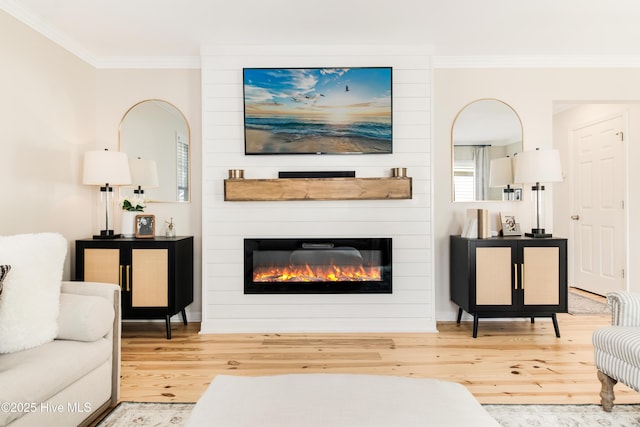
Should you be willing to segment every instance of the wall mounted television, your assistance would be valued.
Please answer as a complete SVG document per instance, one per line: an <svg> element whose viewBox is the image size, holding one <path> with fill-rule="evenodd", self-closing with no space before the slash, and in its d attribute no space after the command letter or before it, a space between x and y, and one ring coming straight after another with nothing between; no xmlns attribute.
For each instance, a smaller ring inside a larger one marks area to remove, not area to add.
<svg viewBox="0 0 640 427"><path fill-rule="evenodd" d="M392 67L355 67L351 68L243 68L245 155L306 154L392 154Z"/></svg>

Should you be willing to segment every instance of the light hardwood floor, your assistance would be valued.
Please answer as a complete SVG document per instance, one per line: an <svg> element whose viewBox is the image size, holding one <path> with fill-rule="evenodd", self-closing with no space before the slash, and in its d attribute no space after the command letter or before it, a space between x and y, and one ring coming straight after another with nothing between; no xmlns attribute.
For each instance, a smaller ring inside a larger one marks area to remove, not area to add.
<svg viewBox="0 0 640 427"><path fill-rule="evenodd" d="M551 320L538 318L533 325L527 321L481 320L477 340L471 337L472 323L442 322L438 324L439 333L315 334L229 334L217 335L199 334L199 324L193 323L186 326L179 322L172 324L173 340L165 340L164 322L124 323L122 343L121 401L196 402L216 374L255 376L292 373L354 373L436 378L458 382L466 386L481 403L543 404L576 403L599 403L600 386L593 364L592 332L595 328L609 324L610 316L580 316L558 314L561 338L555 337ZM616 389L616 403L640 403L640 394L618 383Z"/></svg>

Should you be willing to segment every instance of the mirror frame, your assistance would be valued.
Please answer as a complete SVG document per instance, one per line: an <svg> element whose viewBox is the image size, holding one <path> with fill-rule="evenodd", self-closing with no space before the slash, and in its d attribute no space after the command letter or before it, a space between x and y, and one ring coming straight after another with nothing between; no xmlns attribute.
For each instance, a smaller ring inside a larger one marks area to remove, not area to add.
<svg viewBox="0 0 640 427"><path fill-rule="evenodd" d="M162 200L158 199L150 200L145 200L144 203L191 203L192 197L193 197L192 190L191 172L192 170L192 151L191 146L192 142L190 125L184 113L174 104L163 99L155 98L149 98L137 102L127 109L120 121L118 128L118 149L122 152L122 126L129 113L138 106L146 102L154 101L167 104L176 110L180 115L184 121L187 131L187 135L189 147L187 158L188 168L187 179L189 191L187 200Z"/></svg>
<svg viewBox="0 0 640 427"><path fill-rule="evenodd" d="M520 200L506 200L498 199L476 200L478 199L471 200L457 201L455 198L454 173L455 149L454 132L456 124L460 116L466 108L475 103L482 101L495 101L501 103L512 111L517 119L520 126L521 138L521 143L520 152L524 150L524 128L522 120L517 111L509 104L497 98L478 98L467 103L457 112L452 122L450 132L450 172L451 194L451 201L455 203L471 203L494 202L505 202L522 201Z"/></svg>

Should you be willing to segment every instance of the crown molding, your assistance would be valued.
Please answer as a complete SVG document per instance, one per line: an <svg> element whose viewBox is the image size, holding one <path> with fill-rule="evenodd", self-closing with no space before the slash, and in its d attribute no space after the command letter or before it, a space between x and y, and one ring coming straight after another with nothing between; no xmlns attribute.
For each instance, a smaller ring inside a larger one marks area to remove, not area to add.
<svg viewBox="0 0 640 427"><path fill-rule="evenodd" d="M84 61L91 65L95 65L95 58L88 50L65 34L50 26L35 15L28 11L18 2L10 0L0 0L0 8L29 27L73 54Z"/></svg>
<svg viewBox="0 0 640 427"><path fill-rule="evenodd" d="M153 57L115 56L113 57L102 57L97 59L93 65L99 69L201 69L201 58L198 56L170 56L172 57L163 56Z"/></svg>
<svg viewBox="0 0 640 427"><path fill-rule="evenodd" d="M442 69L487 68L640 68L640 55L498 55L478 56L471 55L467 56L432 56L432 69Z"/></svg>
<svg viewBox="0 0 640 427"><path fill-rule="evenodd" d="M0 8L18 20L95 68L131 69L135 68L140 69L165 69L200 68L200 57L183 57L179 56L173 57L97 57L76 41L48 24L35 15L24 8L19 2L12 0L0 0Z"/></svg>
<svg viewBox="0 0 640 427"><path fill-rule="evenodd" d="M401 45L383 44L378 45L368 44L350 44L347 43L339 45L301 44L279 44L275 45L271 44L267 45L259 44L241 44L237 45L227 44L203 44L200 50L200 54L204 57L222 55L234 55L239 56L243 55L260 56L289 55L298 55L302 54L318 56L329 56L344 55L357 56L380 55L395 55L399 56L406 55L422 55L429 56L433 55L434 49L432 45L414 44L405 44Z"/></svg>

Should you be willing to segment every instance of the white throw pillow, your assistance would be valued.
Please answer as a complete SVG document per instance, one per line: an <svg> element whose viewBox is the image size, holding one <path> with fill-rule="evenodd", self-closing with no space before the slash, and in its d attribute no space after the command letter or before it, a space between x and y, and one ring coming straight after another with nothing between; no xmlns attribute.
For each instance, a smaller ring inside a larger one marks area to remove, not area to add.
<svg viewBox="0 0 640 427"><path fill-rule="evenodd" d="M113 306L104 298L96 296L81 295L62 293L60 296L60 311L58 319L58 330L56 338L59 339L92 342L104 337L111 328L113 324L115 313Z"/></svg>
<svg viewBox="0 0 640 427"><path fill-rule="evenodd" d="M37 233L8 236L0 236L0 264L11 264L11 272L4 280L3 292L0 296L0 353L9 353L34 347L51 341L56 337L61 283L65 256L67 252L67 242L62 235L55 233Z"/></svg>

